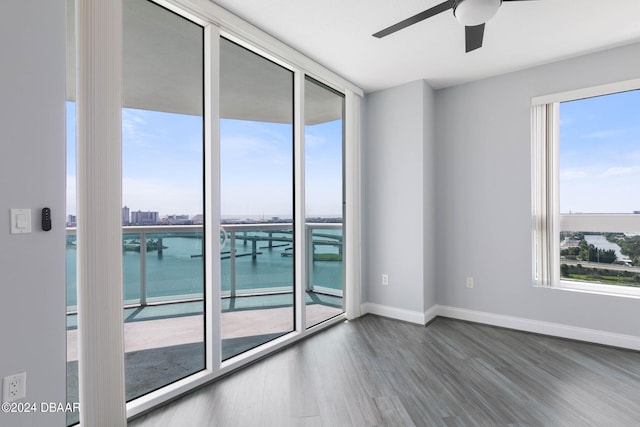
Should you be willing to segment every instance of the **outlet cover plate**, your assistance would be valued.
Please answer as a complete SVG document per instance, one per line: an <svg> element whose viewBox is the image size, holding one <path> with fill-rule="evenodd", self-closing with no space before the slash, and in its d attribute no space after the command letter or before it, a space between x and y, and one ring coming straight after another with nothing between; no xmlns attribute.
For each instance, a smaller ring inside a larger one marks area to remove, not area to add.
<svg viewBox="0 0 640 427"><path fill-rule="evenodd" d="M26 371L21 373L9 376L3 378L3 402L10 402L21 399L26 397Z"/></svg>

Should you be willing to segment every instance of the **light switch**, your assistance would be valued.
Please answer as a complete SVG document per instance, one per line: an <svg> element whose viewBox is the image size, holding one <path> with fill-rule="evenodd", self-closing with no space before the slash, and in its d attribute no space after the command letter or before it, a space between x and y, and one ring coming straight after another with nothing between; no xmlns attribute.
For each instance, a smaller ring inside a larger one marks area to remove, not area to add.
<svg viewBox="0 0 640 427"><path fill-rule="evenodd" d="M11 223L11 234L31 233L31 209L11 209L10 213Z"/></svg>

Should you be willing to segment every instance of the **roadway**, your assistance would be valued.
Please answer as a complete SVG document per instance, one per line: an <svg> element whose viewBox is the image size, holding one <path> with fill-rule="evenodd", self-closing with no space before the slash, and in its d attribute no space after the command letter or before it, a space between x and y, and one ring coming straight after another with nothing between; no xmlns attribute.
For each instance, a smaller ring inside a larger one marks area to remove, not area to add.
<svg viewBox="0 0 640 427"><path fill-rule="evenodd" d="M563 263L569 265L575 265L579 264L586 268L608 269L614 271L627 271L636 273L640 273L640 267L636 266L631 266L631 267L618 264L599 263L595 262L590 262L575 260L565 259L561 259L561 264Z"/></svg>

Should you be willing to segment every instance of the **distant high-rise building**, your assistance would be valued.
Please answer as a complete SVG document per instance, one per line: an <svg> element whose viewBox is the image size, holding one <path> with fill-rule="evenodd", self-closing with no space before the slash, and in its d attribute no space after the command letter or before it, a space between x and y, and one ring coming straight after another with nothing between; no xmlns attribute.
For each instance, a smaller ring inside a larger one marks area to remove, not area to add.
<svg viewBox="0 0 640 427"><path fill-rule="evenodd" d="M144 211L133 211L135 212L130 212L131 216L131 224L136 225L152 225L158 223L158 212Z"/></svg>
<svg viewBox="0 0 640 427"><path fill-rule="evenodd" d="M122 209L122 225L129 225L130 223L130 209L126 206L125 205Z"/></svg>
<svg viewBox="0 0 640 427"><path fill-rule="evenodd" d="M67 224L65 224L69 227L75 227L77 224L77 219L76 215L71 215L71 214L67 216Z"/></svg>
<svg viewBox="0 0 640 427"><path fill-rule="evenodd" d="M165 220L167 224L178 225L182 225L191 224L193 223L191 219L190 219L188 215L168 215Z"/></svg>

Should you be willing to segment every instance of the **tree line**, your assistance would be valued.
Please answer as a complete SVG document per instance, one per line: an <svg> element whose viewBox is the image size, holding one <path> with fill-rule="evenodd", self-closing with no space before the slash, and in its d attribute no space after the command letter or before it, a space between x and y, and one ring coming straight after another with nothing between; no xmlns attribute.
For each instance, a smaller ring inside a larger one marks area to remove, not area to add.
<svg viewBox="0 0 640 427"><path fill-rule="evenodd" d="M574 237L581 237L580 241L578 246L567 248L560 251L561 256L563 256L567 259L581 260L584 261L604 263L613 263L618 259L614 249L606 250L597 248L592 244L588 244L581 232L579 236L574 235Z"/></svg>
<svg viewBox="0 0 640 427"><path fill-rule="evenodd" d="M634 265L640 265L640 236L629 236L621 235L617 233L606 233L605 235L608 241L615 243L621 248L621 253L629 257Z"/></svg>

